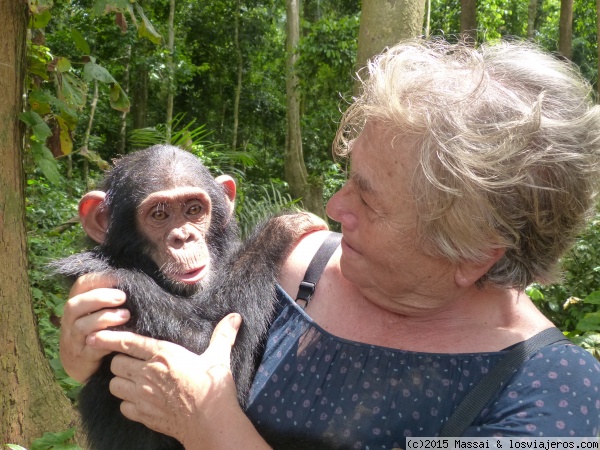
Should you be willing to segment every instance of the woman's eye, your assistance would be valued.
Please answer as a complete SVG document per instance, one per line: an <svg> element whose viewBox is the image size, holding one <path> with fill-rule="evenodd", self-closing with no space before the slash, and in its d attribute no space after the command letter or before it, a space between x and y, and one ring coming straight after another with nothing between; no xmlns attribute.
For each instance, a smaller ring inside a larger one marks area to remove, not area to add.
<svg viewBox="0 0 600 450"><path fill-rule="evenodd" d="M362 205L369 206L368 202L366 201L365 196L360 189L357 189L356 191L356 195L357 195Z"/></svg>
<svg viewBox="0 0 600 450"><path fill-rule="evenodd" d="M154 220L161 221L165 220L168 216L166 212L162 210L157 210L153 212L152 212L151 216Z"/></svg>
<svg viewBox="0 0 600 450"><path fill-rule="evenodd" d="M202 207L201 205L194 205L190 206L187 212L187 214L192 215L197 215L201 213L203 208Z"/></svg>

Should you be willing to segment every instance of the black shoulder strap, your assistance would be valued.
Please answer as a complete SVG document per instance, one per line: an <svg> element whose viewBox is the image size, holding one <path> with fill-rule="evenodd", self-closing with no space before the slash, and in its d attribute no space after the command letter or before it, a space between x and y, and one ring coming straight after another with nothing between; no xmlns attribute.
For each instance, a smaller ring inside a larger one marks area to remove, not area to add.
<svg viewBox="0 0 600 450"><path fill-rule="evenodd" d="M477 416L489 401L495 396L514 373L542 347L559 342L571 343L558 328L553 327L543 331L528 339L518 344L512 349L475 385L458 406L444 425L439 433L439 437L459 437L470 426Z"/></svg>
<svg viewBox="0 0 600 450"><path fill-rule="evenodd" d="M315 290L315 287L327 263L338 246L341 240L342 235L339 233L331 233L325 240L312 259L307 269L303 280L300 284L298 293L295 301L304 300L307 305Z"/></svg>

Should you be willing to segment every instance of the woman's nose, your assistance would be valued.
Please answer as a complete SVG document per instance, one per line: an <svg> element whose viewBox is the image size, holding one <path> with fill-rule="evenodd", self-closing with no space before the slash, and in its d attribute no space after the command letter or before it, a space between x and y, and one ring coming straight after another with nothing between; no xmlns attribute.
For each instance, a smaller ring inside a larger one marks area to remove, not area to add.
<svg viewBox="0 0 600 450"><path fill-rule="evenodd" d="M352 202L347 183L342 188L331 197L326 206L327 215L333 220L339 222L346 231L351 231L357 228L357 218L351 206Z"/></svg>

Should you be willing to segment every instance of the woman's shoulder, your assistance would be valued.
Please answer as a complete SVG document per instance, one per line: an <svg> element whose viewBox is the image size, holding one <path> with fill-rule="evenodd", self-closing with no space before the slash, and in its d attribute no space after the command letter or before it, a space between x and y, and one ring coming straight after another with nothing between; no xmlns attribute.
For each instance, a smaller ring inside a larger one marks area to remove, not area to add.
<svg viewBox="0 0 600 450"><path fill-rule="evenodd" d="M308 266L315 254L325 240L331 233L330 231L322 230L307 234L299 240L289 255L281 269L279 277L279 284L289 295L294 296L296 293Z"/></svg>
<svg viewBox="0 0 600 450"><path fill-rule="evenodd" d="M597 391L600 384L600 362L585 349L574 344L555 343L541 348L529 361L525 363L522 370L522 374L534 378L544 378L550 380L555 380L563 377L571 379L580 376L582 380L589 377L593 380Z"/></svg>
<svg viewBox="0 0 600 450"><path fill-rule="evenodd" d="M589 436L597 434L600 426L600 363L586 350L575 345L565 344L552 344L540 349L537 354L527 361L511 379L499 395L483 412L476 424L467 431L466 436Z"/></svg>
<svg viewBox="0 0 600 450"><path fill-rule="evenodd" d="M539 404L537 396L551 402L557 406L564 404L590 403L590 407L600 413L600 362L584 349L573 344L556 343L543 347L521 367L504 389L504 396L508 402L518 400L523 402L527 398Z"/></svg>

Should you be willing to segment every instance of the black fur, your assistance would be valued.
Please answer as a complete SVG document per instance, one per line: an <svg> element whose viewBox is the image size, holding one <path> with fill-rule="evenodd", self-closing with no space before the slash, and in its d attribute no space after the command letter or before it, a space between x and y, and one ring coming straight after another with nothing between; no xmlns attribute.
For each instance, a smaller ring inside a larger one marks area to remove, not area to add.
<svg viewBox="0 0 600 450"><path fill-rule="evenodd" d="M237 225L229 218L225 205L219 206L220 199L224 197L222 189L194 157L173 147L157 146L122 159L110 173L105 184L111 218L106 242L95 250L70 257L53 264L57 272L72 278L91 272L111 272L119 280L118 287L127 293L126 307L131 311L131 320L122 328L144 335L177 343L196 353L206 350L215 324L231 311L242 314L243 322L232 352L232 370L238 391L238 399L243 408L258 363L265 336L273 314L275 297L274 291L278 270L299 234L301 221L291 226L289 219L273 218L260 227L242 245L237 238ZM199 185L210 192L214 210L208 241L210 247L212 267L218 267L199 291L188 297L178 296L168 292L158 270L150 258L146 257L147 244L135 229L135 207L150 193L164 189L170 181L167 176L174 167L178 169L177 186ZM83 423L91 450L159 450L182 449L181 444L174 439L153 431L138 423L127 420L119 411L120 400L109 394L108 385L111 378L110 363L113 355L109 355L83 388L79 401ZM185 161L185 168L179 164L179 160Z"/></svg>

